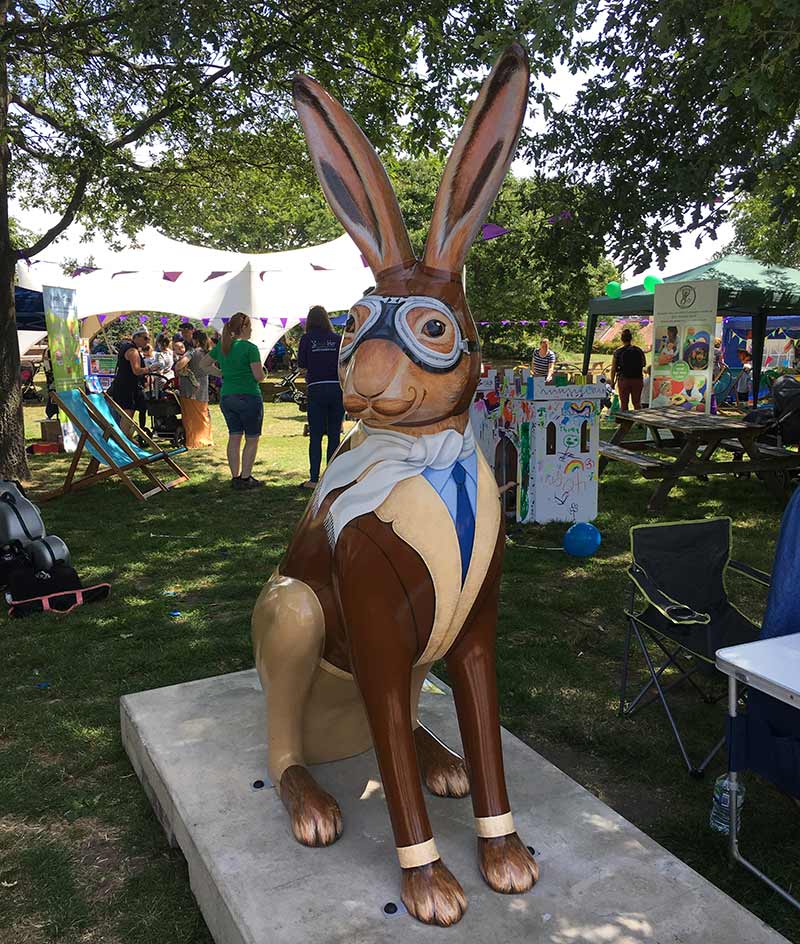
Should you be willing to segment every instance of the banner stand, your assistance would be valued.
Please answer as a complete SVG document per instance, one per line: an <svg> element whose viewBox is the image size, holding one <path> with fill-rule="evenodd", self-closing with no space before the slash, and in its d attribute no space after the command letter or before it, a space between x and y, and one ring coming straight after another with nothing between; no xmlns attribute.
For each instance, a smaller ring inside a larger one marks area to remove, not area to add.
<svg viewBox="0 0 800 944"><path fill-rule="evenodd" d="M83 368L81 355L79 322L77 314L76 289L43 285L42 290L48 336L49 356L56 393L83 386ZM63 412L59 410L59 420L61 424L63 445L66 452L75 452L78 442L78 435L70 420Z"/></svg>
<svg viewBox="0 0 800 944"><path fill-rule="evenodd" d="M653 329L653 348L651 358L651 407L676 407L696 412L710 413L713 390L714 344L719 284L719 280L698 280L694 281L661 283L655 286Z"/></svg>

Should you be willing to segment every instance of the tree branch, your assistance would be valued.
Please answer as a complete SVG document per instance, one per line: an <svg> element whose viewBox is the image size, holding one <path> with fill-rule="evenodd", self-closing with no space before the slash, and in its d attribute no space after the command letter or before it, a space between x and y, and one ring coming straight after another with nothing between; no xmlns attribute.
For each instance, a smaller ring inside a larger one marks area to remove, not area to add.
<svg viewBox="0 0 800 944"><path fill-rule="evenodd" d="M58 121L56 118L47 112L42 111L39 107L15 94L10 96L10 102L23 110L33 117L47 124L55 130L65 134L71 133L67 126Z"/></svg>
<svg viewBox="0 0 800 944"><path fill-rule="evenodd" d="M84 167L79 173L73 194L63 215L59 221L31 246L26 249L16 250L16 257L21 258L28 258L37 254L53 242L73 221L82 201L91 175L89 169Z"/></svg>
<svg viewBox="0 0 800 944"><path fill-rule="evenodd" d="M52 23L43 17L36 23L22 24L16 18L11 20L4 30L0 31L0 44L17 37L51 29L62 35L68 31L82 30L91 28L98 25L123 18L130 11L120 10L112 13L70 22L64 22Z"/></svg>
<svg viewBox="0 0 800 944"><path fill-rule="evenodd" d="M218 70L202 82L192 94L185 98L179 97L174 101L148 116L130 128L127 132L108 143L106 147L112 150L118 149L139 139L151 128L159 122L181 108L186 106L191 100L203 91L211 87L218 81L233 72L233 66L229 65Z"/></svg>

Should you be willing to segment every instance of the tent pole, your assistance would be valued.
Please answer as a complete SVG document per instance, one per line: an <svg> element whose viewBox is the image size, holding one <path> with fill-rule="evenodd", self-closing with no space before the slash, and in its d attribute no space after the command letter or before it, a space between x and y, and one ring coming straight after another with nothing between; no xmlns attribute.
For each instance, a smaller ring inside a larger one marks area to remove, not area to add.
<svg viewBox="0 0 800 944"><path fill-rule="evenodd" d="M582 373L585 377L589 370L590 361L595 334L598 315L589 311L588 316L584 348L582 369Z"/></svg>
<svg viewBox="0 0 800 944"><path fill-rule="evenodd" d="M764 347L767 323L767 310L762 307L752 315L751 323L752 327L753 384L753 409L757 407L762 367Z"/></svg>

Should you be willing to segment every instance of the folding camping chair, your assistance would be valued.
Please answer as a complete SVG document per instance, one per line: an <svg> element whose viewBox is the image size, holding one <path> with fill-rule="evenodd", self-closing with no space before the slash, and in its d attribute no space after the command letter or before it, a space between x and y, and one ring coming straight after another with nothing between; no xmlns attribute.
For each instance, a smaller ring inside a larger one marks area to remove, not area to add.
<svg viewBox="0 0 800 944"><path fill-rule="evenodd" d="M657 700L662 703L688 772L699 778L725 742L722 737L698 766L691 762L666 696L672 688L688 682L709 705L719 700L702 688L695 677L698 673L715 674L714 662L716 649L751 641L758 637L759 628L729 602L725 585L726 572L729 568L768 586L770 576L730 558L731 518L723 517L704 520L635 526L631 530L632 564L627 571L632 583L629 607L625 612L628 623L624 652L619 714L626 717ZM631 702L627 702L630 650L633 637L639 645L648 669L649 679ZM667 657L660 666L655 665L648 648L649 640ZM664 684L664 674L670 667L677 671L678 677ZM637 590L644 596L644 607L636 612ZM652 687L656 693L645 698Z"/></svg>
<svg viewBox="0 0 800 944"><path fill-rule="evenodd" d="M80 432L80 438L63 486L39 500L48 500L76 489L85 487L110 476L119 476L132 493L141 501L166 490L190 478L174 461L173 456L185 451L185 446L165 453L132 419L129 424L150 449L144 449L124 433L112 411L111 406L122 416L124 411L102 394L86 394L82 390L74 389L57 393L56 398L60 407ZM165 483L151 467L163 461L178 476L174 479ZM135 470L140 470L154 486L147 491L142 492L129 475ZM75 479L75 473L85 449L91 458L82 477Z"/></svg>

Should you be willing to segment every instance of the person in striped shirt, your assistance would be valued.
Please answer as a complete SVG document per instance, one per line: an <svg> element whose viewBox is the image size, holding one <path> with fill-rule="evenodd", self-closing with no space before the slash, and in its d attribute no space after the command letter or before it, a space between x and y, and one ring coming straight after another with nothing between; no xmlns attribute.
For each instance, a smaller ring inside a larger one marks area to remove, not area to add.
<svg viewBox="0 0 800 944"><path fill-rule="evenodd" d="M531 366L532 373L534 377L545 377L547 382L552 381L555 367L556 358L555 354L550 348L548 339L541 338L539 348L534 351Z"/></svg>

